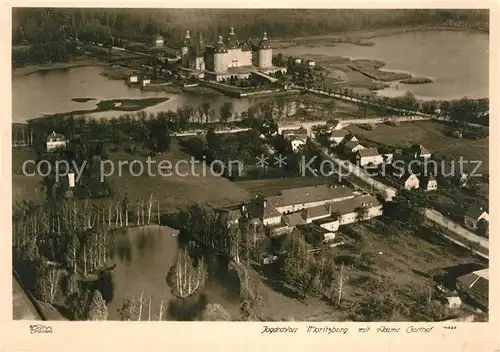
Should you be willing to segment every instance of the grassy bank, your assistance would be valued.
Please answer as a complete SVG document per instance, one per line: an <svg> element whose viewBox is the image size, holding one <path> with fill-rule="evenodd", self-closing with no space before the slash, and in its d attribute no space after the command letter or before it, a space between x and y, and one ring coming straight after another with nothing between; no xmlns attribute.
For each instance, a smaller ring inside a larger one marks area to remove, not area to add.
<svg viewBox="0 0 500 352"><path fill-rule="evenodd" d="M383 62L374 60L355 60L350 64L346 66L355 71L359 72L371 79L385 82L389 82L399 80L403 80L410 79L413 77L409 74L405 73L386 71L380 69L386 65Z"/></svg>
<svg viewBox="0 0 500 352"><path fill-rule="evenodd" d="M45 115L41 117L65 116L84 115L101 112L112 111L117 111L132 112L139 111L144 109L164 102L170 98L164 97L160 98L129 99L119 99L105 100L98 102L96 108L89 110L74 110L74 111Z"/></svg>
<svg viewBox="0 0 500 352"><path fill-rule="evenodd" d="M92 58L82 58L80 59L74 59L67 63L49 63L45 64L29 65L22 67L12 69L12 76L15 77L23 76L39 72L46 72L56 70L61 70L79 67L92 66L105 66L108 64L98 59Z"/></svg>
<svg viewBox="0 0 500 352"><path fill-rule="evenodd" d="M411 77L413 78L409 78L401 80L400 79L400 83L407 84L423 84L432 83L433 81L432 79L423 77Z"/></svg>

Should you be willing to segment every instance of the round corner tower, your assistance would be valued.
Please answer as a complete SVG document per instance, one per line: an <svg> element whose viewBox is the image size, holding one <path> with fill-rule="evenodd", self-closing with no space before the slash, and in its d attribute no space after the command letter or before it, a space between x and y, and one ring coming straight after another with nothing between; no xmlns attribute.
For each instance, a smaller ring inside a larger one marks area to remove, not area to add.
<svg viewBox="0 0 500 352"><path fill-rule="evenodd" d="M262 68L268 68L272 66L272 48L266 32L264 32L264 35L262 39L259 44L258 55L258 59L259 67Z"/></svg>
<svg viewBox="0 0 500 352"><path fill-rule="evenodd" d="M189 60L188 56L191 43L190 32L189 30L186 30L186 33L185 38L183 42L183 44L181 48L181 61L183 65L187 65L186 64Z"/></svg>
<svg viewBox="0 0 500 352"><path fill-rule="evenodd" d="M228 50L226 46L223 41L223 37L219 36L218 42L215 46L214 55L214 71L219 73L224 72L226 72L228 67L226 60L226 55L227 57Z"/></svg>

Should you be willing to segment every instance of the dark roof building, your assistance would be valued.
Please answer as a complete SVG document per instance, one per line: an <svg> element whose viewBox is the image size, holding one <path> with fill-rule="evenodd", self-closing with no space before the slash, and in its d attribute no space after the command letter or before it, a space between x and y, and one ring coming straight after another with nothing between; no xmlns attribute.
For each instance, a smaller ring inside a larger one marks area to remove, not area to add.
<svg viewBox="0 0 500 352"><path fill-rule="evenodd" d="M358 154L361 158L366 157L372 157L380 155L377 149L378 148L365 148L357 151Z"/></svg>
<svg viewBox="0 0 500 352"><path fill-rule="evenodd" d="M462 276L457 279L457 284L459 291L469 299L473 304L477 304L483 311L488 311L489 301L489 268L477 271L476 271L466 275Z"/></svg>

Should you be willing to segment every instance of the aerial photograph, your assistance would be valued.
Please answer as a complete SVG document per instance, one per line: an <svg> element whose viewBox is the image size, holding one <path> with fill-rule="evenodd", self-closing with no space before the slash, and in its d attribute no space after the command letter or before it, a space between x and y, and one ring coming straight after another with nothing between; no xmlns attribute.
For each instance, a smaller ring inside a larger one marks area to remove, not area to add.
<svg viewBox="0 0 500 352"><path fill-rule="evenodd" d="M489 9L295 9L33 8L16 6L12 10L12 320L67 321L398 322L489 322Z"/></svg>

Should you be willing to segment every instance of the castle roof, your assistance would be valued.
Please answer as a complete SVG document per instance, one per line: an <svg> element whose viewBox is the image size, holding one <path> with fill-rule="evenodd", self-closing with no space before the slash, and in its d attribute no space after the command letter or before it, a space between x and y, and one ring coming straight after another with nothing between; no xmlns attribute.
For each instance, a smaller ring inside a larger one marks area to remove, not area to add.
<svg viewBox="0 0 500 352"><path fill-rule="evenodd" d="M267 36L267 32L264 32L264 35L262 39L260 40L259 45L259 49L269 49L271 48L271 44Z"/></svg>
<svg viewBox="0 0 500 352"><path fill-rule="evenodd" d="M54 131L54 132L47 137L47 142L54 142L65 141L66 139L63 134L59 134Z"/></svg>
<svg viewBox="0 0 500 352"><path fill-rule="evenodd" d="M217 43L216 43L214 48L216 53L223 53L227 52L227 48L223 41L223 37L221 36L220 35Z"/></svg>

